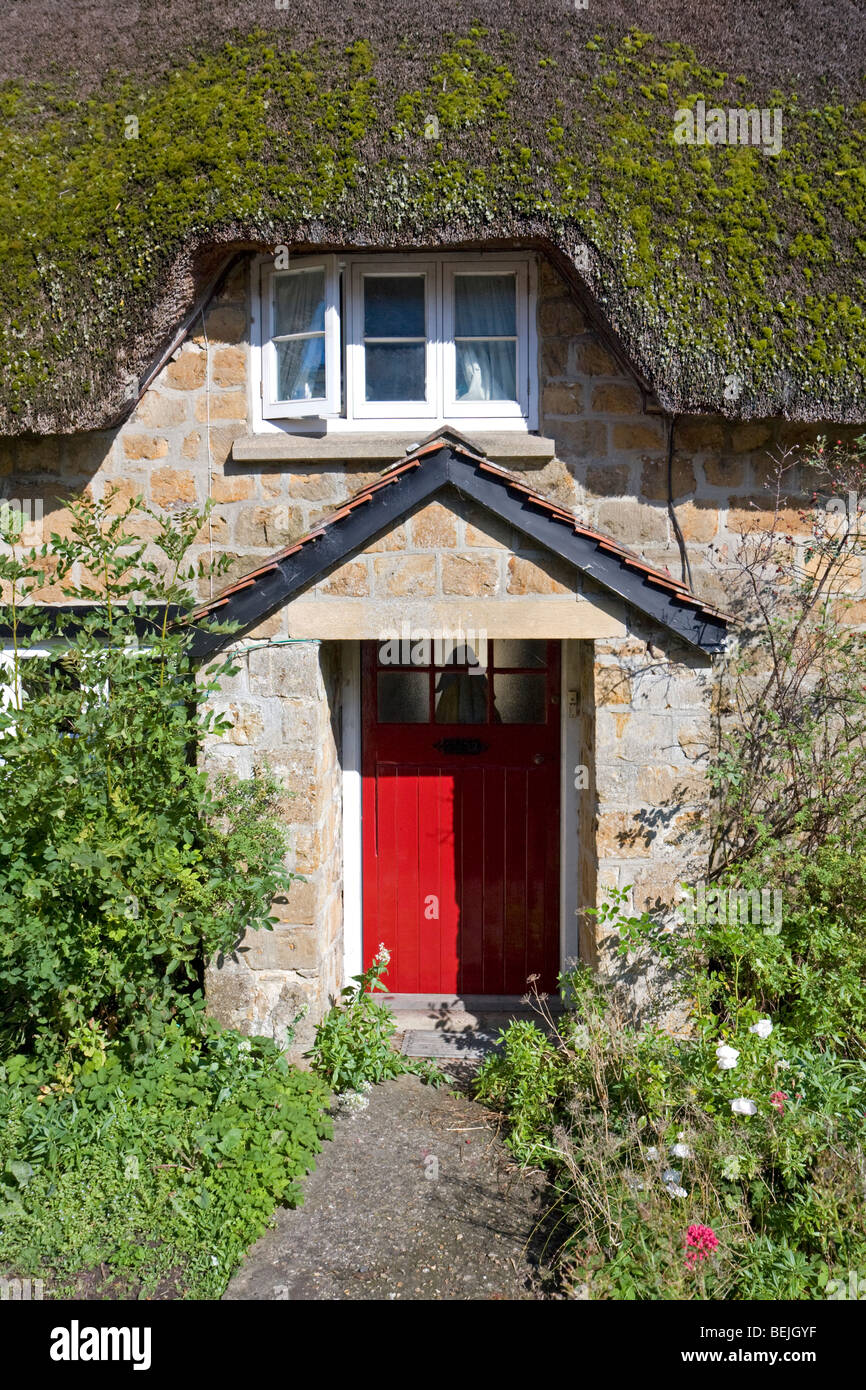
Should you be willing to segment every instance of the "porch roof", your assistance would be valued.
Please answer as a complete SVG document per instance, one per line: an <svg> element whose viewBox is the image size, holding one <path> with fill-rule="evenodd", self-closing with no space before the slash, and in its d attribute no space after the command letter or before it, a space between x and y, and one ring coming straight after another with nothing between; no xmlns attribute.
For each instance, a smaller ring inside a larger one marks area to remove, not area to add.
<svg viewBox="0 0 866 1390"><path fill-rule="evenodd" d="M695 596L665 570L659 570L609 536L589 526L483 456L456 430L443 428L398 461L375 482L357 492L306 535L293 542L198 609L188 619L197 627L193 651L201 660L257 624L439 492L449 488L482 507L554 555L566 561L633 608L701 650L711 653L723 650L727 627L727 617ZM239 625L234 634L214 631L210 619Z"/></svg>

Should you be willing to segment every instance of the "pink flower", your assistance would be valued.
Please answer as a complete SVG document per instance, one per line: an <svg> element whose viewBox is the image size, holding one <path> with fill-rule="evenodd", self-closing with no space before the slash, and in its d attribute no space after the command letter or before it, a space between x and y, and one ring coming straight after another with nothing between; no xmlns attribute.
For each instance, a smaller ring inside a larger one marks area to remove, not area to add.
<svg viewBox="0 0 866 1390"><path fill-rule="evenodd" d="M780 1114L784 1114L784 1101L788 1098L787 1093L780 1091L775 1091L770 1096L770 1103Z"/></svg>
<svg viewBox="0 0 866 1390"><path fill-rule="evenodd" d="M685 1246L687 1267L692 1268L715 1252L719 1243L718 1238L712 1228L699 1224L693 1224L687 1228Z"/></svg>

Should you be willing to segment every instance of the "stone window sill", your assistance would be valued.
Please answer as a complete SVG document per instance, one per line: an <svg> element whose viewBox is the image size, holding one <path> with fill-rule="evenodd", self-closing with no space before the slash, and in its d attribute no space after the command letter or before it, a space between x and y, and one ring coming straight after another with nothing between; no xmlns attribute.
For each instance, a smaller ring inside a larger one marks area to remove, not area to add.
<svg viewBox="0 0 866 1390"><path fill-rule="evenodd" d="M421 441L418 435L373 435L341 433L317 436L278 433L243 436L235 440L232 449L232 459L239 463L289 463L308 464L338 462L395 462ZM542 462L555 456L555 441L539 435L516 432L479 432L465 435L478 451L493 462L506 464L515 460Z"/></svg>

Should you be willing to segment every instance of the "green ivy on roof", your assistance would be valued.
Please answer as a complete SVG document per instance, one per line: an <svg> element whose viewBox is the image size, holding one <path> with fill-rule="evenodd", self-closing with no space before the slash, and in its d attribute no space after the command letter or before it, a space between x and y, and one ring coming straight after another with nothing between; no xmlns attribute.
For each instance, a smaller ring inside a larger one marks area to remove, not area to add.
<svg viewBox="0 0 866 1390"><path fill-rule="evenodd" d="M407 37L335 44L325 36L295 49L290 30L248 32L152 73L116 70L82 87L75 74L6 81L0 88L0 430L48 432L103 428L130 408L130 391L190 312L207 270L237 246L425 247L520 239L547 248L572 268L665 408L675 411L859 422L866 419L866 105L860 92L786 79L778 85L715 69L685 45L638 31L595 30L564 18L556 45L549 26L519 35L471 21L419 54ZM681 146L673 141L674 112L704 100L706 107L781 107L784 144L776 157L750 146Z"/></svg>

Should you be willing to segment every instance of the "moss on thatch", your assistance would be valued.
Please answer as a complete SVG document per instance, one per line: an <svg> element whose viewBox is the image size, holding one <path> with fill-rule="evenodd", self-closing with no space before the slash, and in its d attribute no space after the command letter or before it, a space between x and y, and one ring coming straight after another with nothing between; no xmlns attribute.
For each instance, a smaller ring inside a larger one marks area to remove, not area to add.
<svg viewBox="0 0 866 1390"><path fill-rule="evenodd" d="M98 428L129 406L131 388L188 310L215 249L243 245L422 246L519 239L546 246L584 267L580 275L639 370L668 409L858 421L866 418L866 341L863 292L866 243L866 103L827 82L786 78L778 86L719 70L685 45L641 32L597 29L565 8L558 40L549 23L522 34L476 22L418 43L397 33L293 45L290 26L199 46L179 63L82 79L81 73L6 82L0 91L0 248L2 252L0 413L6 431ZM784 145L778 157L750 147L676 145L673 113L704 98L709 107L781 107Z"/></svg>

